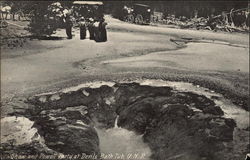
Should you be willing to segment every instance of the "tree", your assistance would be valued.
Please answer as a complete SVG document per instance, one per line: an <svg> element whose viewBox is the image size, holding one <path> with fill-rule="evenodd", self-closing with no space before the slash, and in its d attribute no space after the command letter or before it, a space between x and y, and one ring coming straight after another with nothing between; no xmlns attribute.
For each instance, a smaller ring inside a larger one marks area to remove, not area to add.
<svg viewBox="0 0 250 160"><path fill-rule="evenodd" d="M62 22L62 12L63 8L59 2L54 3L45 1L41 1L35 2L33 1L34 8L35 10L34 15L32 15L31 20L29 26L29 31L34 35L39 37L42 36L49 36L55 32L57 28L58 28L61 26Z"/></svg>

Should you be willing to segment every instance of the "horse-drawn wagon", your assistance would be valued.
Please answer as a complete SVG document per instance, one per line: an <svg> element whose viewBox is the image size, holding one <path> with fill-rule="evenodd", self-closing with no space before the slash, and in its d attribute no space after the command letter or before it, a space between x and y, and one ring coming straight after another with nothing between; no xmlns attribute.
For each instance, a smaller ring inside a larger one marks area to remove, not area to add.
<svg viewBox="0 0 250 160"><path fill-rule="evenodd" d="M150 22L151 15L151 11L150 6L143 4L135 4L130 8L125 6L122 11L123 13L123 20L129 22L129 23L144 24L149 24Z"/></svg>

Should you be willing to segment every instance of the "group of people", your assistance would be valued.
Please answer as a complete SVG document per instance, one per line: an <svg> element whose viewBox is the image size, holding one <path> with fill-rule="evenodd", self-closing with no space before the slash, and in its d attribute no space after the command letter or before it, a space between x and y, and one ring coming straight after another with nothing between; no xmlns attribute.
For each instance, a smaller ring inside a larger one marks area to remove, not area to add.
<svg viewBox="0 0 250 160"><path fill-rule="evenodd" d="M94 9L96 8L91 8L82 6L77 8L72 7L71 9L66 9L63 11L64 15L64 21L66 32L68 39L72 39L72 34L73 22L75 18L75 20L80 29L80 38L81 40L86 39L87 31L88 29L89 33L89 38L90 40L94 40L97 42L103 42L107 41L107 34L106 27L107 23L105 21L103 14L101 14Z"/></svg>

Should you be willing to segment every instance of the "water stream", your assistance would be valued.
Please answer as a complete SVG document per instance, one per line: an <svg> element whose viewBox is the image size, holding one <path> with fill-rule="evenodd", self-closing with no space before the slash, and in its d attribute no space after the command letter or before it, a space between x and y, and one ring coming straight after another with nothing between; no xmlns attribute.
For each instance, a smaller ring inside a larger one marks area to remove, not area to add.
<svg viewBox="0 0 250 160"><path fill-rule="evenodd" d="M104 129L97 129L100 141L101 156L103 159L114 160L122 159L141 160L150 160L151 151L149 147L146 143L143 142L142 135L139 135L133 132L123 128L119 127L118 127L117 123L119 118L119 116L117 116L115 122L114 127L106 130Z"/></svg>
<svg viewBox="0 0 250 160"><path fill-rule="evenodd" d="M140 159L146 160L150 160L151 151L147 144L144 143L142 139L142 135L138 135L131 131L118 127L117 124L119 117L118 115L113 128L106 130L97 130L100 138L100 146L102 154L104 155L108 154L113 156L109 159L119 159L119 156L124 155L125 158L131 155L146 155ZM216 105L220 106L224 113L224 117L234 119L237 125L237 127L242 129L249 126L249 112L246 111L235 105L229 100L225 98L220 94L206 88L201 87L198 85L194 85L190 83L180 82L174 82L159 80L136 80L135 82L142 84L140 85L158 86L162 87L163 86L167 86L172 88L177 91L186 92L191 92L195 93L199 95L203 95L210 99L214 99L213 100L216 104ZM118 157L113 157L114 155L118 155ZM211 98L213 97L218 97L215 99ZM129 81L124 83L130 83ZM136 158L130 158L133 159L138 159Z"/></svg>

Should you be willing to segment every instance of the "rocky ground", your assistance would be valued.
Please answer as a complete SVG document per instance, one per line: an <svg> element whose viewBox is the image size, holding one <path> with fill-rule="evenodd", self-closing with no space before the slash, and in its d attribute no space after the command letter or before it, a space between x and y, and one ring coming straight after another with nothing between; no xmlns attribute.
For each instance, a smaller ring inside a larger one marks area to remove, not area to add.
<svg viewBox="0 0 250 160"><path fill-rule="evenodd" d="M236 122L232 119L223 117L224 113L222 109L215 104L213 100L201 95L190 92L183 92L177 91L170 87L155 87L143 85L136 83L118 83L111 86L105 85L95 88L86 87L75 90L64 91L34 96L22 99L17 99L4 107L3 115L2 127L6 127L23 125L25 127L10 130L3 130L3 144L1 150L5 157L14 153L21 155L35 155L48 154L56 157L62 155L72 155L83 154L100 156L99 139L95 128L106 129L114 127L114 121L119 114L118 126L135 132L143 137L145 143L147 143L152 151L151 159L179 159L183 160L190 159L212 159L216 160L231 159L242 159L249 148L242 148L241 152L230 156L230 152L236 152L229 143L235 142L234 137L236 126ZM16 136L22 136L21 140L12 142L10 141ZM248 133L242 129L241 133ZM26 119L26 124L21 118ZM240 142L244 143L245 139ZM13 146L9 146L11 142Z"/></svg>

